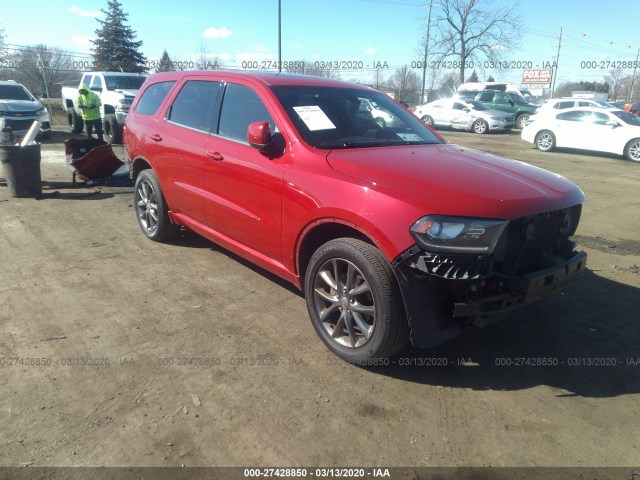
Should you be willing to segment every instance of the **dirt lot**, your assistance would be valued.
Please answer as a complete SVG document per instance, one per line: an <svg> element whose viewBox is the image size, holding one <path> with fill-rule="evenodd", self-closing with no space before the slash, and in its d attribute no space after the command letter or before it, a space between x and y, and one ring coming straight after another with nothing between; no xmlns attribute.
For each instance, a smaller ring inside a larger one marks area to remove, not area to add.
<svg viewBox="0 0 640 480"><path fill-rule="evenodd" d="M566 153L541 153L519 139L518 133L483 136L454 132L443 133L451 141L548 168L579 183L588 197L577 238L589 255L587 275L562 293L519 311L509 320L431 351L409 350L387 368L365 369L343 364L325 349L309 322L303 297L289 286L211 243L189 233L172 244L156 244L145 239L135 221L131 185L72 188L60 140L68 136L61 132L43 146L43 199L13 199L0 186L0 432L0 466L565 466L638 466L640 455L640 274L640 166L615 157ZM557 366L519 365L545 358Z"/></svg>

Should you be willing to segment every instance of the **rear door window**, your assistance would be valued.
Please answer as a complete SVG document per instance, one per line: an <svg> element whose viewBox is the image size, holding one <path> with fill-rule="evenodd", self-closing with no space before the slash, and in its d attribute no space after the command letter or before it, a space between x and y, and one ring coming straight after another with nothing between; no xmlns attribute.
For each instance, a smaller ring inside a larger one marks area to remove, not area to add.
<svg viewBox="0 0 640 480"><path fill-rule="evenodd" d="M484 102L492 102L494 95L494 93L492 92L483 92L479 95L478 99L479 101Z"/></svg>
<svg viewBox="0 0 640 480"><path fill-rule="evenodd" d="M154 115L157 111L171 89L175 83L175 81L168 81L166 82L160 82L152 85L147 88L142 95L135 110L138 113L146 115Z"/></svg>

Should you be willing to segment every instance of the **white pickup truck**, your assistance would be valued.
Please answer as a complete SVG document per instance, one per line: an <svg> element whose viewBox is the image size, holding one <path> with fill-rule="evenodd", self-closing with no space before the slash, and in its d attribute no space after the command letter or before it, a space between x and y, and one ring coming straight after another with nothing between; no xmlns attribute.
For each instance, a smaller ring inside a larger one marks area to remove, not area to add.
<svg viewBox="0 0 640 480"><path fill-rule="evenodd" d="M115 144L121 143L122 135L122 126L135 96L146 77L141 74L117 72L88 72L83 74L82 79L77 87L62 87L62 104L67 113L67 119L70 130L74 133L81 133L84 127L81 114L76 104L79 93L78 92L79 86L84 84L100 96L102 105L101 110L103 121L105 140Z"/></svg>

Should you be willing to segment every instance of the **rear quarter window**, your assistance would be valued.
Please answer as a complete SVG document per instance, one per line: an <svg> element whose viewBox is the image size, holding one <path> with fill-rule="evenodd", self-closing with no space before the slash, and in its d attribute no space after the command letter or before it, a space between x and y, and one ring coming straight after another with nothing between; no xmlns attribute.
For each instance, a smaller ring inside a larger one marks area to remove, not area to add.
<svg viewBox="0 0 640 480"><path fill-rule="evenodd" d="M166 82L159 82L148 87L143 93L135 110L137 113L145 115L151 115L155 114L171 89L175 83L175 81L170 81Z"/></svg>

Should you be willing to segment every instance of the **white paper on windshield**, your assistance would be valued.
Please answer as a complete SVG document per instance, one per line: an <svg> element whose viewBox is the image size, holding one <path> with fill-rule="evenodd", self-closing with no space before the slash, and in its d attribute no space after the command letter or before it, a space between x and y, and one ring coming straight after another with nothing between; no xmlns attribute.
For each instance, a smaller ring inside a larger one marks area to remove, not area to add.
<svg viewBox="0 0 640 480"><path fill-rule="evenodd" d="M308 128L312 131L330 129L335 129L336 127L319 106L295 106L294 109Z"/></svg>
<svg viewBox="0 0 640 480"><path fill-rule="evenodd" d="M422 139L419 135L411 133L397 133L396 135L400 137L402 140L407 141L421 141Z"/></svg>

